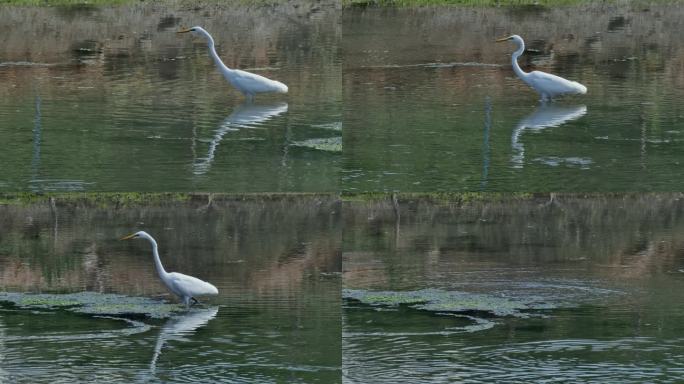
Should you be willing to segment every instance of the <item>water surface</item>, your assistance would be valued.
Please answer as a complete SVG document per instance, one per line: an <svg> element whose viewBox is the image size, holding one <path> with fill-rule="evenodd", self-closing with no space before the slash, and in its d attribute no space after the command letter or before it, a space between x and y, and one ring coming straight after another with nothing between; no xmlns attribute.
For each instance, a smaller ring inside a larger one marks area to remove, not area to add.
<svg viewBox="0 0 684 384"><path fill-rule="evenodd" d="M313 3L295 2L273 6L255 6L236 4L198 3L191 6L180 0L155 4L142 3L119 6L24 7L1 6L0 25L6 31L0 39L0 80L4 85L0 93L0 135L5 146L1 155L0 190L11 191L217 191L221 192L330 191L337 190L340 153L294 144L313 139L341 139L341 60L337 51L340 34L339 12L334 2ZM289 85L289 95L258 95L253 105L245 105L245 98L225 81L209 57L206 42L186 34L175 34L183 26L201 25L213 35L219 55L229 67L249 70Z"/></svg>
<svg viewBox="0 0 684 384"><path fill-rule="evenodd" d="M568 381L573 382L679 382L684 372L683 325L684 313L680 295L684 287L684 206L681 195L648 195L575 197L564 195L462 204L399 200L396 206L389 202L349 202L344 206L343 279L346 297L343 303L343 374L345 382L520 382ZM391 304L399 295L424 295L429 301L460 293L473 296L472 310L453 311L442 305ZM502 314L485 306L497 300L504 304L512 302L545 303ZM366 302L354 299L366 292Z"/></svg>
<svg viewBox="0 0 684 384"><path fill-rule="evenodd" d="M196 197L188 201L165 201L120 206L98 203L59 200L36 204L0 206L0 291L57 293L90 292L148 297L176 303L156 275L149 244L143 241L117 241L121 236L143 228L157 239L165 268L201 278L217 286L220 295L201 299L202 304L163 320L145 318L99 317L59 310L21 309L5 303L0 308L0 381L35 382L115 381L120 382L339 382L341 358L340 332L340 248L338 204L331 196L306 196L298 197L241 199Z"/></svg>
<svg viewBox="0 0 684 384"><path fill-rule="evenodd" d="M680 70L684 46L677 36L682 24L684 9L680 3L611 2L558 7L488 7L350 8L343 13L344 49L343 87L345 100L344 160L341 189L348 191L547 191L672 191L684 188L678 174L683 152L681 99L684 85ZM527 51L518 61L525 71L543 70L587 85L588 94L564 98L547 107L539 105L539 96L514 75L510 65L510 54L517 48L511 43L493 43L496 38L518 33L527 41Z"/></svg>

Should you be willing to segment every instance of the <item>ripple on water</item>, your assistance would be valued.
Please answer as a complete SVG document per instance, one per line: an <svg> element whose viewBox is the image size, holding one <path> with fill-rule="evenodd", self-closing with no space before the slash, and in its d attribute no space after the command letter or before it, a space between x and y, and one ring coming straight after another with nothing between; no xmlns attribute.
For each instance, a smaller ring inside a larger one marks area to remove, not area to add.
<svg viewBox="0 0 684 384"><path fill-rule="evenodd" d="M462 340L455 338L393 338L387 337L380 346L377 342L371 350L369 340L344 342L345 353L344 370L350 382L367 382L371 377L373 382L387 383L399 381L420 383L435 382L495 382L518 383L541 382L612 382L641 383L649 381L676 383L684 372L684 350L680 342L662 346L662 341L654 338L628 338L613 340L579 339L566 339L524 343L492 343L488 345L469 346Z"/></svg>
<svg viewBox="0 0 684 384"><path fill-rule="evenodd" d="M465 319L455 317L450 321L444 317L455 312L440 313L427 310L426 303L452 300L450 291L428 290L403 292L345 291L346 302L343 318L343 371L347 382L458 382L472 383L495 382L518 383L563 381L568 382L677 382L684 372L684 340L634 335L629 326L635 319L630 311L609 312L597 303L622 297L624 292L603 288L591 281L548 279L550 280L508 283L488 282L470 288L488 292L488 296L506 295L513 302L527 296L529 301L553 303L555 309L547 313L550 318L510 316L499 318L476 312L465 314L492 322L495 326L485 328L484 332L453 332ZM460 303L455 308L464 308ZM644 333L649 324L644 324Z"/></svg>

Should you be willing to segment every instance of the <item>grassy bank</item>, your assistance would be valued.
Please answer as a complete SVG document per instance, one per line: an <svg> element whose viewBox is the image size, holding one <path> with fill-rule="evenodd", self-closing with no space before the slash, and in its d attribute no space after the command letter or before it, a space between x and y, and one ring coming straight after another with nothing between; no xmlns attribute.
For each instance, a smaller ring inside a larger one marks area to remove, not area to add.
<svg viewBox="0 0 684 384"><path fill-rule="evenodd" d="M114 207L119 208L139 206L151 206L183 202L203 204L226 201L267 201L310 198L335 199L336 194L300 193L239 193L234 194L220 193L141 193L137 192L121 193L110 193L90 192L86 193L76 192L35 194L36 193L21 192L23 193L0 193L0 205L16 205L23 206L46 203L84 205L106 208Z"/></svg>
<svg viewBox="0 0 684 384"><path fill-rule="evenodd" d="M167 1L163 0L0 0L0 5L32 6L47 7L83 7L98 6L119 5L149 3L156 3L164 5L173 4L185 5L195 7L199 7L207 5L257 5L255 6L282 4L288 2L288 0L233 0L229 1L217 0L204 0L200 1L184 0Z"/></svg>
<svg viewBox="0 0 684 384"><path fill-rule="evenodd" d="M683 194L678 192L670 193L642 193L638 192L612 193L524 193L518 192L514 193L502 192L427 192L409 193L405 192L391 193L367 192L369 193L343 193L341 197L342 201L355 202L381 202L386 201L391 202L395 200L399 202L414 202L418 201L439 204L443 203L456 204L463 204L475 202L503 202L536 200L550 202L561 199L623 199L646 198L650 197L656 200L663 198L682 198Z"/></svg>
<svg viewBox="0 0 684 384"><path fill-rule="evenodd" d="M134 3L140 3L142 0L0 0L0 5L36 6L86 6L109 5L116 5Z"/></svg>

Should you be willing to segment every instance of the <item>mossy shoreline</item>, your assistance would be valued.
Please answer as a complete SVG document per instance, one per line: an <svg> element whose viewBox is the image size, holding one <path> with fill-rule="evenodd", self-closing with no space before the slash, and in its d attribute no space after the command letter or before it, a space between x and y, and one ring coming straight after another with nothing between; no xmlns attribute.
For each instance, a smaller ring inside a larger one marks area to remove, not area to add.
<svg viewBox="0 0 684 384"><path fill-rule="evenodd" d="M597 198L606 199L628 199L634 197L648 195L643 193L561 193L483 192L362 192L324 193L294 192L259 193L157 193L135 192L124 193L110 192L70 192L40 193L20 192L18 193L0 193L0 206L26 206L39 204L76 205L110 208L122 208L140 206L161 206L169 204L206 204L224 202L252 202L299 201L307 199L320 200L337 200L345 202L418 202L456 204L527 201L541 200L550 201L557 199ZM682 197L682 193L653 193L653 195Z"/></svg>
<svg viewBox="0 0 684 384"><path fill-rule="evenodd" d="M564 193L540 192L536 193L508 192L398 192L394 193L386 192L369 192L355 193L343 192L340 200L347 202L380 202L384 201L411 202L418 202L458 204L464 204L476 202L499 202L532 201L536 200L551 201L561 199L587 199L591 198L610 199L627 199L652 195L661 197L668 196L679 198L684 197L680 192L665 193L661 192L646 193L632 192L600 192L592 193L570 192Z"/></svg>

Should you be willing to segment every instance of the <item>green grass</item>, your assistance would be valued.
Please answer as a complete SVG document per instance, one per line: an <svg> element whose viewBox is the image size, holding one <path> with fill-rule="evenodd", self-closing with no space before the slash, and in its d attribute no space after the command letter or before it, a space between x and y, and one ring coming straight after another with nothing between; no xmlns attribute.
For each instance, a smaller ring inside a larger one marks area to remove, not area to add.
<svg viewBox="0 0 684 384"><path fill-rule="evenodd" d="M48 193L40 194L25 192L18 193L0 193L0 205L28 205L40 203L49 203L53 201L56 203L80 203L97 206L107 207L111 206L124 207L145 204L186 201L191 198L191 194L177 193L140 193L136 192L124 193L94 193L76 192Z"/></svg>
<svg viewBox="0 0 684 384"><path fill-rule="evenodd" d="M0 205L8 205L27 206L35 204L79 204L104 208L124 208L129 207L159 205L171 203L196 202L205 204L211 201L215 202L228 201L269 201L315 197L328 199L337 197L337 194L329 193L308 193L304 192L270 193L149 193L132 192L126 193L94 192L73 192L43 193L39 194L27 192L17 193L0 193Z"/></svg>
<svg viewBox="0 0 684 384"><path fill-rule="evenodd" d="M0 5L33 6L45 7L96 6L121 5L141 3L169 3L169 1L161 0L0 0ZM183 0L179 0L175 3L184 4L190 4L195 6L199 6L211 4L216 4L229 5L233 4L242 5L270 5L284 3L289 0L234 0L230 1L220 0L205 0L201 1Z"/></svg>
<svg viewBox="0 0 684 384"><path fill-rule="evenodd" d="M38 6L81 6L86 5L90 6L107 5L118 5L132 3L138 3L142 1L138 0L0 0L0 5Z"/></svg>

